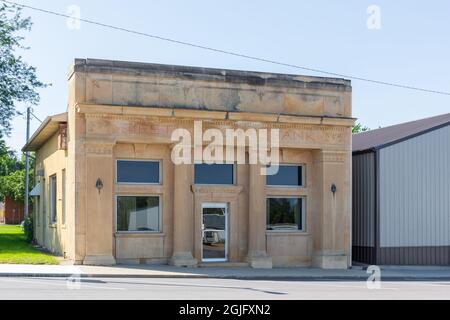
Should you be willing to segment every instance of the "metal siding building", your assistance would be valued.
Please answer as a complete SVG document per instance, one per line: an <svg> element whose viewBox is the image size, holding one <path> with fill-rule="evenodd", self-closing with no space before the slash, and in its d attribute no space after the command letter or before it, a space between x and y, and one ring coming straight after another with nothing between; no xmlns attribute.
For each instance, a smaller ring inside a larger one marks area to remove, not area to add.
<svg viewBox="0 0 450 320"><path fill-rule="evenodd" d="M352 169L353 178L352 185L352 240L353 244L352 253L353 260L358 261L365 261L369 263L374 263L375 231L374 233L375 220L375 160L373 151L353 156Z"/></svg>
<svg viewBox="0 0 450 320"><path fill-rule="evenodd" d="M450 265L450 114L421 120L354 135L353 156L353 261L375 264L416 265Z"/></svg>

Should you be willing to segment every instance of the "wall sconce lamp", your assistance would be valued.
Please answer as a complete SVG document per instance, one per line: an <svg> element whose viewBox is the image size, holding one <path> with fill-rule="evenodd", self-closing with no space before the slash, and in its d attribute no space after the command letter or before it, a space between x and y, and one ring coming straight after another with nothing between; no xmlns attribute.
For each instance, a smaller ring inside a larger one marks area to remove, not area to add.
<svg viewBox="0 0 450 320"><path fill-rule="evenodd" d="M95 185L99 193L100 193L100 191L103 187L103 183L101 179L99 177L96 182L96 185Z"/></svg>
<svg viewBox="0 0 450 320"><path fill-rule="evenodd" d="M331 186L331 191L333 194L334 195L336 193L337 189L336 185L333 183Z"/></svg>

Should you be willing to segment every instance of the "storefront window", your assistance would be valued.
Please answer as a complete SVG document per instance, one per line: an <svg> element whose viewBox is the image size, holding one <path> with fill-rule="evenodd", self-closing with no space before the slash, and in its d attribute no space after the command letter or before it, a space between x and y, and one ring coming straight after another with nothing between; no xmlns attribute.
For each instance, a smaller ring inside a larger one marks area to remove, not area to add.
<svg viewBox="0 0 450 320"><path fill-rule="evenodd" d="M117 196L117 231L128 232L156 232L160 231L160 200L159 196Z"/></svg>
<svg viewBox="0 0 450 320"><path fill-rule="evenodd" d="M304 231L304 221L303 198L267 198L267 223L266 230L297 230Z"/></svg>

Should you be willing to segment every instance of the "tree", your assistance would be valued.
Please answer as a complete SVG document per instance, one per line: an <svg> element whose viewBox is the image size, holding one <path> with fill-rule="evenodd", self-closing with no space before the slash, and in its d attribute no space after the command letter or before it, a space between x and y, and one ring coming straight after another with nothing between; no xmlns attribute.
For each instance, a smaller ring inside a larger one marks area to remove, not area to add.
<svg viewBox="0 0 450 320"><path fill-rule="evenodd" d="M13 151L7 147L5 142L2 138L0 133L0 177L6 176L17 170L23 169L24 167L24 162L18 159Z"/></svg>
<svg viewBox="0 0 450 320"><path fill-rule="evenodd" d="M7 196L17 202L24 202L25 184L25 160L23 156L22 159L18 159L15 153L7 147L5 142L0 136L0 201L3 201L5 196ZM30 171L30 181L32 181L32 174Z"/></svg>
<svg viewBox="0 0 450 320"><path fill-rule="evenodd" d="M11 121L13 117L20 113L16 110L16 104L21 102L36 105L39 101L39 93L35 90L48 86L37 79L35 68L27 64L17 52L17 49L29 49L20 44L24 38L17 33L30 30L32 25L30 18L23 18L21 14L21 8L5 4L0 5L0 133L9 135L11 131Z"/></svg>
<svg viewBox="0 0 450 320"><path fill-rule="evenodd" d="M24 203L25 183L25 170L18 170L7 176L0 177L0 193L2 198L6 197L5 196L10 198L18 203Z"/></svg>
<svg viewBox="0 0 450 320"><path fill-rule="evenodd" d="M353 126L352 131L352 133L355 134L368 131L371 129L367 127L362 125L361 123L357 123Z"/></svg>

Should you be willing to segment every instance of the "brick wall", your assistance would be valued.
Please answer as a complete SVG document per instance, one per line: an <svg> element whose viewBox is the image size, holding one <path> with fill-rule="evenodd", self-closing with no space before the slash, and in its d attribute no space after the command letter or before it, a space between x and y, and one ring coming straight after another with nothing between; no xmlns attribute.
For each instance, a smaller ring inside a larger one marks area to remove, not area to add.
<svg viewBox="0 0 450 320"><path fill-rule="evenodd" d="M4 202L5 212L5 223L8 224L19 224L23 221L24 217L24 211L23 204L20 204L14 201L10 198L9 197L5 197L5 204Z"/></svg>

